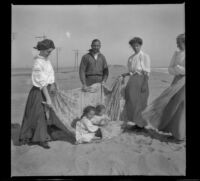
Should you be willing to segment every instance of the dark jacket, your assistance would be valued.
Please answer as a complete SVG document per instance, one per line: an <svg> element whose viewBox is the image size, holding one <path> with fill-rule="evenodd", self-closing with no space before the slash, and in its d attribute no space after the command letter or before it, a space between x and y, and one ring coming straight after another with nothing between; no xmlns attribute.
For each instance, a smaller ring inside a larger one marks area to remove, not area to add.
<svg viewBox="0 0 200 181"><path fill-rule="evenodd" d="M80 79L83 84L86 84L86 80L88 76L94 76L92 75L102 76L102 81L106 81L109 73L108 68L108 67L105 56L99 52L98 57L96 61L92 54L92 53L88 52L90 53L85 54L82 58L79 69L79 73Z"/></svg>

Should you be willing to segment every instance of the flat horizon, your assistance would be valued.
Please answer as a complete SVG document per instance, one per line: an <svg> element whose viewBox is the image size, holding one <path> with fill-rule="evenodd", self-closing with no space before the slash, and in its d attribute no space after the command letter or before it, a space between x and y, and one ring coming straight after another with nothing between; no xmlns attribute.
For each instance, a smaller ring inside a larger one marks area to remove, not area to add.
<svg viewBox="0 0 200 181"><path fill-rule="evenodd" d="M33 67L11 67L11 71L13 69L30 69ZM127 67L125 65L115 64L110 64L107 66L116 66ZM57 67L60 69L70 68L74 68L74 66L66 66L62 67ZM159 66L154 66L150 68L169 68L167 67L161 66L163 67Z"/></svg>

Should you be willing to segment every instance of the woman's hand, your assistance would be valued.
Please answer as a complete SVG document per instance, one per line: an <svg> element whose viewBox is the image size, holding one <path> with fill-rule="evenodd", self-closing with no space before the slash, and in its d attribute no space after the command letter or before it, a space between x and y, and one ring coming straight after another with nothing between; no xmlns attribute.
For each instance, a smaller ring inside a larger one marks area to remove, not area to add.
<svg viewBox="0 0 200 181"><path fill-rule="evenodd" d="M55 93L57 88L56 84L54 82L52 85L51 83L50 89L50 93Z"/></svg>
<svg viewBox="0 0 200 181"><path fill-rule="evenodd" d="M46 100L47 101L42 103L45 104L49 107L51 108L52 106L51 98L50 97L46 86L45 85L42 89L43 92L46 99Z"/></svg>
<svg viewBox="0 0 200 181"><path fill-rule="evenodd" d="M50 116L49 109L49 104L48 106L47 102L42 102L43 106L44 104L44 109L47 121L48 119L49 121Z"/></svg>
<svg viewBox="0 0 200 181"><path fill-rule="evenodd" d="M128 73L124 73L120 75L123 77L124 78L130 74Z"/></svg>
<svg viewBox="0 0 200 181"><path fill-rule="evenodd" d="M185 73L185 67L178 65L177 66L176 64L175 69L178 74L184 75Z"/></svg>
<svg viewBox="0 0 200 181"><path fill-rule="evenodd" d="M83 91L87 92L91 89L89 87L84 84L83 83L82 89Z"/></svg>
<svg viewBox="0 0 200 181"><path fill-rule="evenodd" d="M147 91L148 88L146 82L148 81L149 77L148 76L148 72L144 71L143 74L144 74L144 78L141 88L141 92L143 92L143 93Z"/></svg>
<svg viewBox="0 0 200 181"><path fill-rule="evenodd" d="M120 78L122 78L121 83L124 84L125 84L125 77L131 74L127 73L124 73L120 75Z"/></svg>
<svg viewBox="0 0 200 181"><path fill-rule="evenodd" d="M52 107L52 103L51 99L48 99L46 102L47 106L51 108Z"/></svg>
<svg viewBox="0 0 200 181"><path fill-rule="evenodd" d="M107 84L106 83L106 81L104 80L100 83L103 85Z"/></svg>

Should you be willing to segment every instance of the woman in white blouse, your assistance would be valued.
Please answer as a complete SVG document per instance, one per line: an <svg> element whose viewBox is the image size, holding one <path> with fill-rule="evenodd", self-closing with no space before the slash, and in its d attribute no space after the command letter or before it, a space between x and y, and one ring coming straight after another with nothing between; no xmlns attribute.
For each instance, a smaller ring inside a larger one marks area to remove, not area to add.
<svg viewBox="0 0 200 181"><path fill-rule="evenodd" d="M174 78L172 82L170 87L163 91L163 93L150 104L143 113L143 117L148 121L150 125L156 128L161 131L167 132L172 134L172 138L179 141L185 139L185 34L182 34L178 35L176 40L179 51L175 51L175 52L170 63L168 70L170 74L174 75Z"/></svg>
<svg viewBox="0 0 200 181"><path fill-rule="evenodd" d="M150 59L149 55L148 55L142 51L141 52L141 48L143 43L142 38L136 37L129 41L129 43L134 51L133 55L129 57L127 65L128 69L128 73L126 73L122 74L122 78L123 77L131 75L125 89L125 107L127 119L127 121L133 122L137 125L134 127L140 130L146 125L146 122L141 115L141 113L145 108L147 105L147 103L149 95L149 91L148 82L150 71Z"/></svg>
<svg viewBox="0 0 200 181"><path fill-rule="evenodd" d="M41 146L45 148L50 148L47 142L51 140L49 135L47 132L47 120L45 116L44 105L41 103L45 102L50 107L52 106L51 99L49 95L49 91L54 88L53 86L55 81L54 72L52 65L48 58L50 54L55 48L53 41L48 39L38 42L36 49L40 52L38 56L35 57L35 62L32 69L32 84L33 86L30 91L28 97L25 110L21 128L20 133L19 140L22 144L26 144L37 143Z"/></svg>

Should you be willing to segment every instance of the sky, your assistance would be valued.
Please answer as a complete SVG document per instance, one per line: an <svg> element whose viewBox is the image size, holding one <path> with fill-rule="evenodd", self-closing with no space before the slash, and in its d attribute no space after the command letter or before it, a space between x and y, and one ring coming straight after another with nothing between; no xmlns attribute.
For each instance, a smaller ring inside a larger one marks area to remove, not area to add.
<svg viewBox="0 0 200 181"><path fill-rule="evenodd" d="M31 68L33 64L33 56L39 53L32 48L42 39L36 37L45 35L48 38L54 40L55 46L60 48L57 55L54 50L49 58L54 66L56 66L57 59L59 67L63 67L74 66L75 58L75 54L74 50L79 50L79 54L78 59L80 64L81 57L86 54L91 45L91 41L96 38L101 40L101 52L105 55L108 64L115 65L126 65L128 57L134 53L128 43L133 37L138 36L143 39L143 43L142 50L151 56L151 67L167 67L176 48L176 38L178 34L185 32L185 4L135 4L131 5L12 5L12 46L11 48L12 58L11 62L12 68Z"/></svg>

